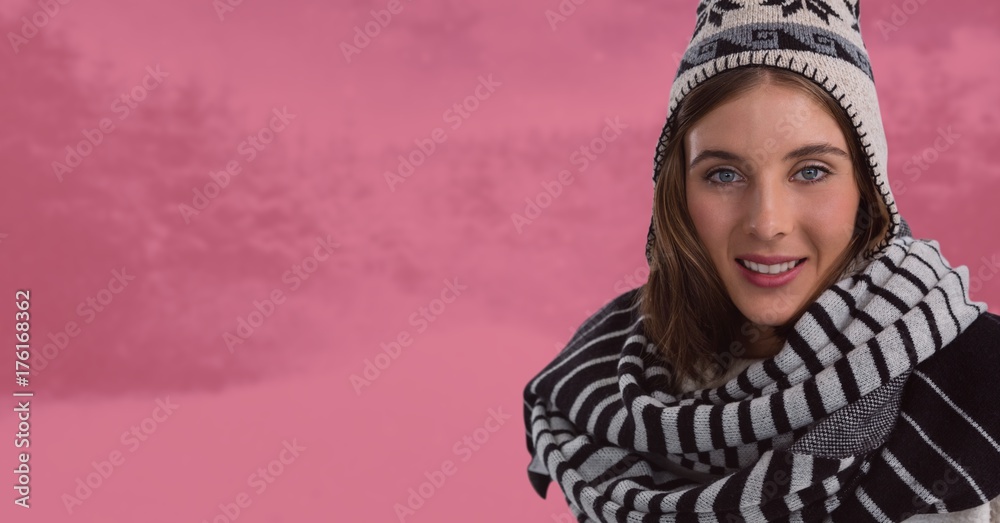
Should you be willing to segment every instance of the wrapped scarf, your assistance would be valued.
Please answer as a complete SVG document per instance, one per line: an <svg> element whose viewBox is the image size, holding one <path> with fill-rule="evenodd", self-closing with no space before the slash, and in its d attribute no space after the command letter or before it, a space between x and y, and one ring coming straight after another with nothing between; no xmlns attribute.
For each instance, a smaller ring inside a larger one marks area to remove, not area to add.
<svg viewBox="0 0 1000 523"><path fill-rule="evenodd" d="M999 363L996 342L960 349L955 341L981 316L993 325L985 304L968 298L969 269L950 267L935 241L902 236L896 238L867 264L825 291L802 315L778 355L754 363L722 386L674 395L668 392L673 375L655 345L646 340L634 289L616 298L588 319L554 360L529 382L524 392L530 481L543 498L549 482L555 479L579 522L899 521L915 513L956 511L980 505L1000 494L1000 389L994 381Z"/></svg>

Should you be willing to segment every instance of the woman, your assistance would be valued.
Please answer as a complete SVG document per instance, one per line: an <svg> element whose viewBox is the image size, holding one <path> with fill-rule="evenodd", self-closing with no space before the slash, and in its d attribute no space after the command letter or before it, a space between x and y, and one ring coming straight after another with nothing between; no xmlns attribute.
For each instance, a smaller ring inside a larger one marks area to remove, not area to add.
<svg viewBox="0 0 1000 523"><path fill-rule="evenodd" d="M528 384L524 392L530 480L542 498L554 479L580 522L613 521L1000 521L1000 390L993 382L1000 371L1000 319L968 296L969 269L949 266L936 241L913 238L893 199L886 170L887 151L872 75L858 25L859 5L854 1L702 0L696 28L673 85L668 119L658 144L654 172L654 206L647 247L650 275L646 285L622 294L584 322L566 348Z"/></svg>

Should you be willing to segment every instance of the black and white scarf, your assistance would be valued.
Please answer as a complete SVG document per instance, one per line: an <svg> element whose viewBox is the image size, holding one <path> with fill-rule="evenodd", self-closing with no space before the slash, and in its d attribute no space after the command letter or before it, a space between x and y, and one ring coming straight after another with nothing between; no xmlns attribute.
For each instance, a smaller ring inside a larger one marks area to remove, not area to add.
<svg viewBox="0 0 1000 523"><path fill-rule="evenodd" d="M1000 379L996 344L988 362L971 361L951 344L986 311L986 304L968 298L968 268L949 266L935 241L901 236L877 254L871 262L825 291L798 321L779 354L754 363L722 386L673 395L666 392L671 372L645 337L635 289L616 298L588 319L554 360L529 382L524 392L530 480L541 497L555 479L579 522L900 521L911 514L955 511L981 505L1000 493ZM981 381L995 379L991 387Z"/></svg>

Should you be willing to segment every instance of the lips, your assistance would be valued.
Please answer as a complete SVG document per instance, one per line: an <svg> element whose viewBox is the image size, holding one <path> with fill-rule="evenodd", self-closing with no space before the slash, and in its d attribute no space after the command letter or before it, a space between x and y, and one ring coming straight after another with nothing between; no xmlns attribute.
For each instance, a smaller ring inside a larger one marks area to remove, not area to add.
<svg viewBox="0 0 1000 523"><path fill-rule="evenodd" d="M806 257L802 256L782 255L760 255L747 253L735 256L738 259L750 261L760 264L770 265L800 260Z"/></svg>
<svg viewBox="0 0 1000 523"><path fill-rule="evenodd" d="M805 260L805 258L793 259L787 261L770 263L766 264L737 258L737 261L750 270L762 274L779 274L787 271L793 268Z"/></svg>
<svg viewBox="0 0 1000 523"><path fill-rule="evenodd" d="M793 258L785 257L783 261L769 266L765 266L749 260L738 258L735 262L740 272L748 282L756 286L766 288L778 287L790 283L801 271L803 266L808 262L808 258ZM765 274L753 269L761 270L766 269L769 271L774 270L780 271L773 274L769 273Z"/></svg>

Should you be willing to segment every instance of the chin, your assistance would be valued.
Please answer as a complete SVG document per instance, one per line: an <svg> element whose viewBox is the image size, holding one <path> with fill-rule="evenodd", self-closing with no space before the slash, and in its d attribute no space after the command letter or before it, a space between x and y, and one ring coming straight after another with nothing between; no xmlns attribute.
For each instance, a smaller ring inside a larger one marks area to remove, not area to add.
<svg viewBox="0 0 1000 523"><path fill-rule="evenodd" d="M773 327L779 326L785 323L791 319L794 308L789 303L771 300L762 300L762 303L748 304L737 305L739 309L747 319L757 325Z"/></svg>

